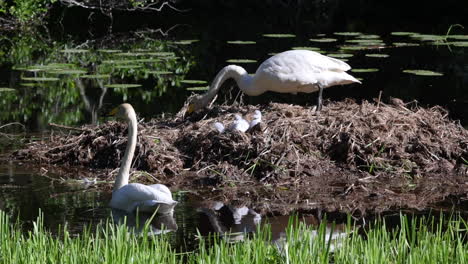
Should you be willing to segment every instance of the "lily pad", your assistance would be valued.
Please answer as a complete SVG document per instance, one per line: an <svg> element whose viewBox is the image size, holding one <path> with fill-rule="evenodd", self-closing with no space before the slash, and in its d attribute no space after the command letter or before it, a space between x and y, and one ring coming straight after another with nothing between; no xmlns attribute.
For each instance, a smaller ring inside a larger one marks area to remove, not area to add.
<svg viewBox="0 0 468 264"><path fill-rule="evenodd" d="M172 74L174 73L171 71L147 71L148 74L165 75Z"/></svg>
<svg viewBox="0 0 468 264"><path fill-rule="evenodd" d="M412 32L391 32L391 35L400 36L405 36L417 34L418 33Z"/></svg>
<svg viewBox="0 0 468 264"><path fill-rule="evenodd" d="M384 42L382 40L376 39L352 39L350 40L346 40L347 43L356 43L360 45L384 45Z"/></svg>
<svg viewBox="0 0 468 264"><path fill-rule="evenodd" d="M411 70L407 69L409 70L403 70L404 73L415 74L413 75L428 76L443 76L443 73L436 72L428 70Z"/></svg>
<svg viewBox="0 0 468 264"><path fill-rule="evenodd" d="M201 86L197 87L192 87L186 88L186 90L191 91L204 91L209 90L209 86Z"/></svg>
<svg viewBox="0 0 468 264"><path fill-rule="evenodd" d="M118 53L122 52L122 50L116 49L99 49L96 51L104 53Z"/></svg>
<svg viewBox="0 0 468 264"><path fill-rule="evenodd" d="M420 44L419 43L415 43L399 42L395 42L391 44L395 45L393 46L400 47L405 47L416 46L420 46Z"/></svg>
<svg viewBox="0 0 468 264"><path fill-rule="evenodd" d="M0 92L16 92L16 89L5 87L0 87Z"/></svg>
<svg viewBox="0 0 468 264"><path fill-rule="evenodd" d="M332 54L328 54L326 55L334 58L349 58L354 56L353 54L345 53L330 53Z"/></svg>
<svg viewBox="0 0 468 264"><path fill-rule="evenodd" d="M181 83L192 84L206 84L207 82L203 80L186 80L188 79L180 81Z"/></svg>
<svg viewBox="0 0 468 264"><path fill-rule="evenodd" d="M292 34L263 34L264 37L275 38L293 38L297 36L293 34Z"/></svg>
<svg viewBox="0 0 468 264"><path fill-rule="evenodd" d="M390 56L388 54L378 53L376 54L365 54L366 57L379 58L386 58Z"/></svg>
<svg viewBox="0 0 468 264"><path fill-rule="evenodd" d="M248 41L236 40L234 41L227 41L228 44L243 45L249 45L256 44L256 42L254 41Z"/></svg>
<svg viewBox="0 0 468 264"><path fill-rule="evenodd" d="M27 81L45 82L52 81L58 81L61 79L54 77L23 77L20 79Z"/></svg>
<svg viewBox="0 0 468 264"><path fill-rule="evenodd" d="M415 38L420 40L423 41L431 41L442 40L446 40L446 36L444 35L439 35L425 34L421 34L418 33L410 35L411 38Z"/></svg>
<svg viewBox="0 0 468 264"><path fill-rule="evenodd" d="M319 52L321 52L320 48L316 47L309 47L304 46L300 47L293 47L290 49L297 50L309 50Z"/></svg>
<svg viewBox="0 0 468 264"><path fill-rule="evenodd" d="M464 40L468 40L468 35L450 35L448 36L447 37L447 38L454 39Z"/></svg>
<svg viewBox="0 0 468 264"><path fill-rule="evenodd" d="M120 59L116 60L105 60L101 62L104 64L128 64L135 63L136 61L136 59L132 60L126 59Z"/></svg>
<svg viewBox="0 0 468 264"><path fill-rule="evenodd" d="M256 60L248 59L230 59L225 62L232 63L254 63L258 62Z"/></svg>
<svg viewBox="0 0 468 264"><path fill-rule="evenodd" d="M363 34L359 32L335 32L332 34L343 36L357 36Z"/></svg>
<svg viewBox="0 0 468 264"><path fill-rule="evenodd" d="M376 68L368 68L366 69L351 69L352 72L358 73L362 73L377 72L380 70Z"/></svg>
<svg viewBox="0 0 468 264"><path fill-rule="evenodd" d="M379 35L371 34L360 34L362 35L358 35L357 38L362 39L379 39L380 37Z"/></svg>
<svg viewBox="0 0 468 264"><path fill-rule="evenodd" d="M367 46L351 45L344 45L346 46L341 46L340 49L343 50L367 50L370 48Z"/></svg>
<svg viewBox="0 0 468 264"><path fill-rule="evenodd" d="M188 45L199 41L198 39L194 39L192 40L180 40L172 42L175 44L182 45Z"/></svg>
<svg viewBox="0 0 468 264"><path fill-rule="evenodd" d="M143 86L140 84L107 84L109 85L105 85L105 87L110 88L126 88L124 89L131 88L135 88Z"/></svg>
<svg viewBox="0 0 468 264"><path fill-rule="evenodd" d="M457 47L468 47L468 41L461 41L457 42L449 42L449 44Z"/></svg>
<svg viewBox="0 0 468 264"><path fill-rule="evenodd" d="M65 69L61 70L61 69L59 70L55 70L47 71L47 72L55 74L72 75L76 75L85 74L88 72L84 70L74 69Z"/></svg>
<svg viewBox="0 0 468 264"><path fill-rule="evenodd" d="M309 39L309 41L316 42L320 42L324 43L335 42L338 40L334 38L319 38L317 39Z"/></svg>
<svg viewBox="0 0 468 264"><path fill-rule="evenodd" d="M80 78L93 79L106 79L111 77L111 75L109 74L92 74L90 75L84 75L80 76Z"/></svg>
<svg viewBox="0 0 468 264"><path fill-rule="evenodd" d="M90 51L86 49L63 49L65 50L61 50L60 52L65 53L86 53Z"/></svg>
<svg viewBox="0 0 468 264"><path fill-rule="evenodd" d="M144 66L138 65L134 65L130 64L128 65L117 65L113 68L118 69L136 69L141 68Z"/></svg>

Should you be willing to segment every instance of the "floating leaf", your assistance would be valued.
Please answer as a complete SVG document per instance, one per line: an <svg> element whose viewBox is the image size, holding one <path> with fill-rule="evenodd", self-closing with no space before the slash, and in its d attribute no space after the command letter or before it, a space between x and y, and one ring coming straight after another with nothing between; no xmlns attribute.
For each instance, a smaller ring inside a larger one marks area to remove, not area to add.
<svg viewBox="0 0 468 264"><path fill-rule="evenodd" d="M139 84L107 84L109 85L105 85L105 87L110 88L135 88L143 86Z"/></svg>
<svg viewBox="0 0 468 264"><path fill-rule="evenodd" d="M343 36L357 36L363 34L359 32L335 32L332 34Z"/></svg>
<svg viewBox="0 0 468 264"><path fill-rule="evenodd" d="M374 39L352 39L350 40L346 40L347 43L356 43L360 45L365 45L369 46L371 45L375 46L380 45L384 45L383 41Z"/></svg>
<svg viewBox="0 0 468 264"><path fill-rule="evenodd" d="M203 80L186 80L188 79L180 81L181 83L192 84L206 84L207 82Z"/></svg>
<svg viewBox="0 0 468 264"><path fill-rule="evenodd" d="M80 78L95 79L104 79L109 78L112 76L109 74L92 74L90 75L84 75L80 76Z"/></svg>
<svg viewBox="0 0 468 264"><path fill-rule="evenodd" d="M367 50L371 48L367 46L351 45L353 46L349 45L344 45L346 46L341 46L340 49L343 50Z"/></svg>
<svg viewBox="0 0 468 264"><path fill-rule="evenodd" d="M343 53L330 53L332 54L327 54L327 56L328 56L336 58L349 58L354 56L353 54Z"/></svg>
<svg viewBox="0 0 468 264"><path fill-rule="evenodd" d="M275 38L293 38L297 36L293 34L292 34L263 34L264 37Z"/></svg>
<svg viewBox="0 0 468 264"><path fill-rule="evenodd" d="M187 45L200 41L196 39L192 39L194 40L183 40L175 41L172 43L182 45Z"/></svg>
<svg viewBox="0 0 468 264"><path fill-rule="evenodd" d="M404 36L418 34L414 32L391 32L391 35L400 36Z"/></svg>
<svg viewBox="0 0 468 264"><path fill-rule="evenodd" d="M386 58L390 56L387 54L382 54L378 53L380 54L365 54L366 57L381 58Z"/></svg>
<svg viewBox="0 0 468 264"><path fill-rule="evenodd" d="M4 87L0 87L0 92L16 92L16 89L12 88Z"/></svg>
<svg viewBox="0 0 468 264"><path fill-rule="evenodd" d="M319 52L321 51L320 48L316 47L309 47L304 46L300 47L293 47L290 49L297 50L309 50Z"/></svg>
<svg viewBox="0 0 468 264"><path fill-rule="evenodd" d="M393 45L397 47L405 47L416 46L420 46L420 44L418 43L414 43L398 42L394 42Z"/></svg>
<svg viewBox="0 0 468 264"><path fill-rule="evenodd" d="M148 74L153 74L162 75L173 74L173 72L169 71L147 71Z"/></svg>
<svg viewBox="0 0 468 264"><path fill-rule="evenodd" d="M325 42L323 43L334 42L338 40L334 38L333 38L321 38L317 39L309 39L309 41L316 42Z"/></svg>
<svg viewBox="0 0 468 264"><path fill-rule="evenodd" d="M376 72L380 70L376 68L368 68L366 69L351 69L352 72L359 73L361 73Z"/></svg>
<svg viewBox="0 0 468 264"><path fill-rule="evenodd" d="M65 50L61 50L60 52L65 53L84 53L89 52L89 50L83 49L63 49Z"/></svg>
<svg viewBox="0 0 468 264"><path fill-rule="evenodd" d="M117 53L122 52L122 50L116 49L99 49L96 51L104 53Z"/></svg>
<svg viewBox="0 0 468 264"><path fill-rule="evenodd" d="M55 74L72 75L77 74L77 75L81 74L85 74L88 72L84 70L74 69L61 69L59 70L55 70L47 71L47 72Z"/></svg>
<svg viewBox="0 0 468 264"><path fill-rule="evenodd" d="M256 42L254 41L246 41L236 40L234 41L227 41L228 44L243 45L247 45L256 44Z"/></svg>
<svg viewBox="0 0 468 264"><path fill-rule="evenodd" d="M417 33L415 34L410 35L411 38L416 38L422 41L427 41L446 40L446 36L444 35L440 35L422 34Z"/></svg>
<svg viewBox="0 0 468 264"><path fill-rule="evenodd" d="M316 34L317 37L321 37L326 36L326 34L320 33L321 34Z"/></svg>
<svg viewBox="0 0 468 264"><path fill-rule="evenodd" d="M36 83L20 83L21 86L28 87L36 87L41 85L37 83Z"/></svg>
<svg viewBox="0 0 468 264"><path fill-rule="evenodd" d="M61 79L54 77L23 77L20 79L27 81L34 81L41 82L54 81L58 81Z"/></svg>
<svg viewBox="0 0 468 264"><path fill-rule="evenodd" d="M140 65L135 65L129 64L131 65L117 65L113 68L118 69L134 69L140 68L144 67Z"/></svg>
<svg viewBox="0 0 468 264"><path fill-rule="evenodd" d="M159 62L162 60L159 58L148 58L146 59L137 59L133 60L134 62L143 63L152 63Z"/></svg>
<svg viewBox="0 0 468 264"><path fill-rule="evenodd" d="M447 37L447 38L454 39L464 40L468 40L468 35L450 35L448 36Z"/></svg>
<svg viewBox="0 0 468 264"><path fill-rule="evenodd" d="M192 87L186 88L186 90L193 91L205 91L209 89L209 86L202 86L198 87Z"/></svg>
<svg viewBox="0 0 468 264"><path fill-rule="evenodd" d="M428 70L411 70L407 69L409 70L403 70L404 73L415 74L413 75L428 76L443 76L443 73L436 72Z"/></svg>
<svg viewBox="0 0 468 264"><path fill-rule="evenodd" d="M232 63L254 63L258 62L256 60L248 59L230 59L225 62Z"/></svg>
<svg viewBox="0 0 468 264"><path fill-rule="evenodd" d="M468 42L466 41L460 41L458 42L449 42L449 44L457 47L468 47Z"/></svg>
<svg viewBox="0 0 468 264"><path fill-rule="evenodd" d="M380 37L379 35L371 34L365 35L367 34L361 34L363 35L358 35L357 38L364 39L379 39Z"/></svg>
<svg viewBox="0 0 468 264"><path fill-rule="evenodd" d="M135 60L130 60L126 59L124 60L118 59L120 60L105 60L101 62L104 64L127 64L134 63L137 61Z"/></svg>

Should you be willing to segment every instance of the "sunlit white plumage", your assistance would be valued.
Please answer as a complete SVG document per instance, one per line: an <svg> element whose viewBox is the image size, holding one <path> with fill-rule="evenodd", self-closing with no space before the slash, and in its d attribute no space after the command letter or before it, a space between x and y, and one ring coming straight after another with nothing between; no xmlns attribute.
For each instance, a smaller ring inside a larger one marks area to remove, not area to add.
<svg viewBox="0 0 468 264"><path fill-rule="evenodd" d="M361 82L345 72L352 68L346 63L340 60L326 56L316 52L307 50L291 50L277 54L263 62L256 71L255 75L249 75L244 68L234 65L229 65L223 68L217 75L212 83L208 92L192 99L187 110L188 114L207 106L216 95L222 83L229 78L233 78L244 93L250 96L257 96L267 91L272 91L282 93L291 93L295 94L299 92L308 93L319 91L317 110L321 109L322 93L323 89L332 86Z"/></svg>
<svg viewBox="0 0 468 264"><path fill-rule="evenodd" d="M242 117L241 115L237 114L235 114L235 119L229 126L229 130L234 131L246 132L249 128L249 122Z"/></svg>
<svg viewBox="0 0 468 264"><path fill-rule="evenodd" d="M137 121L135 112L133 108L130 104L123 104L113 111L117 116L128 121L128 142L114 186L110 207L126 211L127 212L131 212L137 209L143 212L153 212L157 210L158 213L163 214L172 213L177 202L172 199L172 195L168 187L162 184L146 185L138 183L128 183L130 167L136 146L137 138Z"/></svg>
<svg viewBox="0 0 468 264"><path fill-rule="evenodd" d="M260 111L259 110L255 110L253 117L252 115L252 120L250 121L249 128L250 129L257 125L261 122L262 118L262 115Z"/></svg>

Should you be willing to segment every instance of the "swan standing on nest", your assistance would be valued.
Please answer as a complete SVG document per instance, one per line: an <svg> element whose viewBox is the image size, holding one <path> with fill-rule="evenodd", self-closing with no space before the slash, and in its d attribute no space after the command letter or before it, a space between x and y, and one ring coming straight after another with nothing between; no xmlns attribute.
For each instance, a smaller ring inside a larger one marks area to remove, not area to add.
<svg viewBox="0 0 468 264"><path fill-rule="evenodd" d="M114 186L110 207L123 210L129 213L137 209L141 212L152 212L156 211L161 214L165 214L172 213L177 202L172 199L172 195L168 187L162 184L146 185L138 183L128 183L130 168L137 142L137 120L135 112L133 108L130 104L123 104L111 111L110 115L115 115L119 118L128 121L128 140L125 152Z"/></svg>
<svg viewBox="0 0 468 264"><path fill-rule="evenodd" d="M268 91L272 91L282 93L291 93L295 94L299 92L308 93L319 91L317 106L317 111L321 110L322 106L322 97L323 89L331 86L362 82L345 72L352 68L346 63L340 60L326 56L316 52L307 50L291 50L277 54L263 62L259 67L253 76L249 75L244 68L236 65L229 65L224 67L216 76L208 91L205 94L197 96L190 101L187 111L189 114L205 107L212 101L224 81L230 78L234 79L241 90L246 94L250 96L257 96Z"/></svg>

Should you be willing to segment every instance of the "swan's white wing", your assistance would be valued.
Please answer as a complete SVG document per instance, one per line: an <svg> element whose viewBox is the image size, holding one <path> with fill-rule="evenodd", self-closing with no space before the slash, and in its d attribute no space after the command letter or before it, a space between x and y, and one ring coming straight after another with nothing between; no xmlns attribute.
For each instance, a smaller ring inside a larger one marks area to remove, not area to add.
<svg viewBox="0 0 468 264"><path fill-rule="evenodd" d="M257 70L254 79L254 86L260 87L261 89L284 93L311 92L318 90L317 84L321 85L325 88L333 85L344 84L343 81L348 80L350 75L343 73L351 68L349 65L342 61L322 55L316 52L305 50L291 50L276 55L263 62Z"/></svg>
<svg viewBox="0 0 468 264"><path fill-rule="evenodd" d="M142 184L136 183L132 183L126 185L119 189L113 192L112 198L110 204L111 207L123 210L130 212L134 211L136 208L141 206L140 211L154 211L157 204L171 205L173 208L177 202L172 199L172 195L165 190L160 186L155 188L154 186L147 186Z"/></svg>

